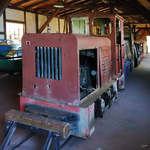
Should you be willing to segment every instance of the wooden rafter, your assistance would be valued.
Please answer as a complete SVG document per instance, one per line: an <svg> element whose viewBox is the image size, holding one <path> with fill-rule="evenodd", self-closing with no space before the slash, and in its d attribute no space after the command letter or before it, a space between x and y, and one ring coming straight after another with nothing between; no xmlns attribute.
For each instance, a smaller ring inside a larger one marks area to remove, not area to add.
<svg viewBox="0 0 150 150"><path fill-rule="evenodd" d="M69 4L65 4L63 9L60 9L60 13L62 11L66 11L68 9L77 9L85 7L83 8L88 7L90 6L88 4L91 2L87 1L83 2L85 3L81 2L83 3L80 2L79 4L79 2L75 4L74 3L70 5ZM54 8L52 5L45 5L47 6L35 8L34 10L36 11L40 11L41 9L46 10L48 10ZM83 4L84 4L84 5L83 6Z"/></svg>
<svg viewBox="0 0 150 150"><path fill-rule="evenodd" d="M33 1L31 0L23 0L21 1L20 1L14 4L14 5L12 6L17 7L28 2Z"/></svg>
<svg viewBox="0 0 150 150"><path fill-rule="evenodd" d="M119 13L119 15L122 15L126 20L126 22L133 23L150 23L150 10L147 9L143 6L137 1L149 1L147 0L131 0L133 1L127 0L123 0L125 1L119 0L65 0L64 2L64 6L66 6L62 9L58 9L60 10L58 16L63 18L71 14L75 14L84 12L89 11L93 11L93 10L98 13ZM34 0L10 0L9 7L21 10L26 11L32 12L45 15L47 16L52 15L55 9L53 6L57 1L58 0L37 0L39 1ZM0 0L3 1L5 0Z"/></svg>
<svg viewBox="0 0 150 150"><path fill-rule="evenodd" d="M88 10L91 11L91 8L92 2L88 2L90 3L87 3L83 5L79 4L80 5L73 6L73 5L69 7L69 9L64 11L60 11L59 15L61 16L65 16L69 15L73 13L82 12L84 12ZM102 2L97 3L97 6L93 7L96 9L98 6L102 5Z"/></svg>
<svg viewBox="0 0 150 150"><path fill-rule="evenodd" d="M29 9L40 4L44 4L43 3L51 1L52 0L44 0L42 1L36 2L32 4L30 4L30 5L25 7L25 9Z"/></svg>
<svg viewBox="0 0 150 150"><path fill-rule="evenodd" d="M42 32L51 21L54 17L56 17L59 11L60 10L56 10L52 15L53 16L50 16L47 20L38 31L38 33L42 33Z"/></svg>

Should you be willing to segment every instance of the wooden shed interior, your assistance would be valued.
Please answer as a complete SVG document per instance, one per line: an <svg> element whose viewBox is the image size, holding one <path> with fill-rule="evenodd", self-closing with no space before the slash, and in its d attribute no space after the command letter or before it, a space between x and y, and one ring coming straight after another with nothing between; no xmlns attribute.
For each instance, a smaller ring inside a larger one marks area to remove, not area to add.
<svg viewBox="0 0 150 150"><path fill-rule="evenodd" d="M127 23L136 24L149 24L150 20L150 15L149 17L150 9L150 4L149 0L132 0L132 2L129 0L123 0L125 1L119 0L77 0L79 1L73 0L10 0L9 4L9 8L19 9L21 10L28 11L48 16L52 16L56 10L59 10L56 15L60 17L65 17L68 15L72 14L76 14L84 12L109 13L116 13L124 17L125 18ZM62 4L63 9L62 7L61 9L55 7L58 3Z"/></svg>
<svg viewBox="0 0 150 150"><path fill-rule="evenodd" d="M70 143L64 145L61 150L81 150L85 149L92 150L101 150L105 149L118 150L145 149L150 148L149 138L150 128L150 108L150 92L149 94L150 85L150 0L49 0L0 0L0 46L4 48L4 53L0 52L0 88L1 102L0 111L1 109L0 121L3 128L4 126L4 113L5 117L7 133L1 146L2 135L0 139L0 150L4 150L11 145L13 150L22 145L21 150L25 150L29 147L33 150L39 150L44 146L44 150L47 150L55 145L55 150L59 150L60 143L65 143L69 138ZM21 135L25 135L26 131L17 131L16 137L10 142L12 136L16 129L20 124L23 128L31 130L31 134L27 135L20 143L16 144L15 141ZM37 140L31 139L30 143L26 142L37 132L45 133L43 137L37 134ZM110 108L113 103L117 104L107 111L104 119L98 120L98 117L103 118L103 113ZM81 137L86 138L89 136L93 137L83 141ZM21 110L17 111L12 110L7 113L5 112L11 109ZM61 142L59 138L60 134L63 137ZM47 128L43 124L52 126ZM80 14L86 14L85 18ZM83 19L84 24L79 23ZM45 145L42 140L46 139ZM128 78L129 72L132 75ZM85 30L81 34L80 30ZM73 21L77 24L76 28ZM96 119L96 127L94 125ZM72 32L77 30L79 32Z"/></svg>
<svg viewBox="0 0 150 150"><path fill-rule="evenodd" d="M68 15L70 15L90 12L99 14L100 13L109 14L107 13L114 14L118 14L122 16L125 20L125 23L133 26L134 32L140 33L140 38L142 34L143 35L145 36L149 34L150 34L150 14L149 16L150 10L150 1L148 0L132 0L132 2L129 0L123 0L125 1L119 0L77 0L79 1L73 0L9 0L10 1L6 0L0 2L1 3L0 7L6 6L6 1L8 4L8 8L11 8L24 11L27 12L32 12L37 14L41 14L48 17L47 18L47 19L43 25L37 32L42 32L52 19L54 17L63 18L67 18Z"/></svg>

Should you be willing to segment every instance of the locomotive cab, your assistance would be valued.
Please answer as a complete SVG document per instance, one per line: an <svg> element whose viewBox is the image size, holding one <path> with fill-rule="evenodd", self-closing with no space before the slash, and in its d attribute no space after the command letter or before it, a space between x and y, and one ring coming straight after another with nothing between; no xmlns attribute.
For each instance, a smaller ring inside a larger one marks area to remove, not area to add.
<svg viewBox="0 0 150 150"><path fill-rule="evenodd" d="M121 17L117 15L99 14L82 14L84 15L71 16L71 31L73 34L77 34L93 36L99 37L106 37L110 39L111 41L111 46L112 64L112 77L118 80L118 89L124 89L124 34L123 25L124 19Z"/></svg>

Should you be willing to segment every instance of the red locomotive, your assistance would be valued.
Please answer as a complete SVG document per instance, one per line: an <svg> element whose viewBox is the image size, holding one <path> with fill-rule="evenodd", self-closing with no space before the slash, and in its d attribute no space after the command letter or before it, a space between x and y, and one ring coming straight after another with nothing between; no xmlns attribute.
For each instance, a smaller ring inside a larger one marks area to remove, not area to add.
<svg viewBox="0 0 150 150"><path fill-rule="evenodd" d="M105 15L85 14L87 15L70 16L70 32L74 34L26 34L23 38L22 44L23 46L23 86L22 93L20 97L20 110L23 112L28 112L31 114L35 114L39 116L43 116L51 119L68 123L71 126L65 130L65 134L68 130L69 135L74 135L80 137L86 137L91 135L94 131L94 123L95 117L102 117L106 107L110 107L115 98L117 97L118 89L124 88L124 48L123 19L117 15ZM11 112L7 118L15 118L14 120L20 121L20 117L16 118L14 114L16 112ZM26 119L31 126L31 121L34 117L31 119ZM57 128L62 127L62 125L58 125ZM7 147L4 143L2 147ZM52 128L56 130L56 126Z"/></svg>
<svg viewBox="0 0 150 150"><path fill-rule="evenodd" d="M117 94L117 84L123 83L123 68L124 64L123 45L123 20L120 16L102 15L95 15L77 16L71 16L72 32L73 34L61 35L63 34L28 34L24 36L23 41L23 87L22 94L20 98L20 107L21 111L35 112L58 120L67 121L71 124L71 134L82 137L90 136L94 129L94 116L102 116L105 107L111 105L113 99ZM77 34L85 34L83 35L75 35Z"/></svg>

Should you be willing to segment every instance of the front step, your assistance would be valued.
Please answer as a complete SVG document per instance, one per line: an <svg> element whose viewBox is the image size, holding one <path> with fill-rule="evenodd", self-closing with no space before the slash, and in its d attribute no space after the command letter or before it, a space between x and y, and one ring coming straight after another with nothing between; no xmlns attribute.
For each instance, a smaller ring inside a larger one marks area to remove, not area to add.
<svg viewBox="0 0 150 150"><path fill-rule="evenodd" d="M60 148L60 137L65 140L66 140L67 137L69 137L70 131L70 125L71 124L60 121L53 120L45 117L34 114L29 113L25 112L20 112L16 110L11 110L5 114L6 124L6 129L7 133L0 148L0 150L4 150L8 149L8 146L14 133L15 133L16 128L19 127L30 130L31 132L36 133L44 134L46 133L48 135L43 150L48 150L50 149L52 145L52 140L54 143L54 147L53 145L54 150L59 150ZM14 147L16 148L22 144L24 140L25 142L28 138L25 141L25 139L15 146Z"/></svg>

